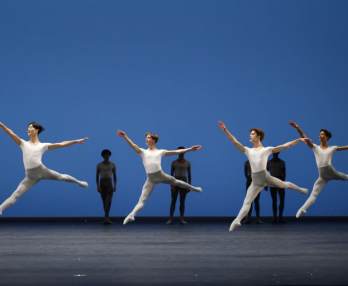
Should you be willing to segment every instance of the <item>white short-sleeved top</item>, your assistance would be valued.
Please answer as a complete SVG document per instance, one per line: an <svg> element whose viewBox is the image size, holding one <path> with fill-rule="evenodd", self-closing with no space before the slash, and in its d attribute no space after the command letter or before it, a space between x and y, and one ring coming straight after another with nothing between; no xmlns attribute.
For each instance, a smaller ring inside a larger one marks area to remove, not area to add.
<svg viewBox="0 0 348 286"><path fill-rule="evenodd" d="M141 152L140 155L142 159L145 170L147 174L150 174L155 173L162 170L161 165L161 160L162 158L165 154L167 150L161 149L155 149L153 150L140 148Z"/></svg>
<svg viewBox="0 0 348 286"><path fill-rule="evenodd" d="M27 169L31 169L39 166L42 165L42 158L43 154L47 151L49 146L52 143L40 143L42 142L36 143L32 143L32 142L21 139L20 147L22 151L23 155L23 161L24 167L27 171Z"/></svg>
<svg viewBox="0 0 348 286"><path fill-rule="evenodd" d="M255 173L266 170L267 168L268 157L272 154L272 150L274 147L251 148L246 147L245 148L245 153L250 163L252 173Z"/></svg>
<svg viewBox="0 0 348 286"><path fill-rule="evenodd" d="M313 149L312 147L315 157L316 163L318 168L325 167L331 165L332 165L332 161L333 153L337 150L338 146L331 146L324 149L319 146L320 145L313 144Z"/></svg>

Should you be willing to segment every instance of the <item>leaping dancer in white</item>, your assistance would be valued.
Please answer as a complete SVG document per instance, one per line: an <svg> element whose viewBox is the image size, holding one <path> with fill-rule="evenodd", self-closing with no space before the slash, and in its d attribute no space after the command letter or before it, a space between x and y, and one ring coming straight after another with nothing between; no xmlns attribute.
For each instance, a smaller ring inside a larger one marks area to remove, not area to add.
<svg viewBox="0 0 348 286"><path fill-rule="evenodd" d="M254 147L250 148L243 145L233 136L224 123L221 120L218 125L220 129L224 132L227 137L238 149L246 155L250 163L252 172L252 182L247 191L247 193L242 206L237 216L231 224L229 230L232 231L241 225L241 220L247 215L252 203L256 197L265 186L272 186L284 189L292 189L301 193L306 194L308 193L308 189L300 187L290 182L285 182L275 177L271 176L267 170L267 164L268 158L272 153L276 153L293 146L301 141L305 142L305 139L301 138L294 140L276 147L265 147L261 144L264 137L264 132L258 128L252 128L250 131L250 141Z"/></svg>
<svg viewBox="0 0 348 286"><path fill-rule="evenodd" d="M290 120L290 125L297 130L301 137L306 138L305 142L307 146L313 150L319 174L318 178L314 184L312 191L309 197L300 209L297 211L296 218L303 216L307 211L314 203L320 193L328 182L332 180L348 180L348 174L336 171L332 164L332 159L334 152L339 151L348 150L348 146L329 146L328 142L332 135L329 131L325 129L321 129L319 135L320 145L314 144L310 138L309 140L304 132L296 122Z"/></svg>
<svg viewBox="0 0 348 286"><path fill-rule="evenodd" d="M81 181L67 174L61 174L53 170L47 168L42 162L42 156L47 150L51 150L76 144L83 144L88 139L86 138L69 141L65 141L58 143L41 143L39 139L39 135L44 129L38 122L32 122L28 124L27 133L29 137L28 141L23 140L4 124L0 121L0 127L18 144L22 151L23 155L23 160L25 171L25 178L20 183L17 188L10 197L5 200L0 206L0 216L3 211L15 203L19 197L27 191L35 184L44 179L53 180L58 180L75 183L84 188L88 187L88 183L84 181Z"/></svg>
<svg viewBox="0 0 348 286"><path fill-rule="evenodd" d="M192 151L200 150L203 146L197 145L185 149L171 150L157 149L156 144L159 138L158 135L151 133L146 133L146 143L149 149L142 149L131 140L124 131L119 130L117 133L120 137L124 138L131 147L142 159L147 176L147 178L143 187L141 195L135 207L124 220L123 224L127 224L129 222L134 221L136 215L144 206L145 202L153 190L155 185L161 183L169 184L192 191L198 192L202 192L202 188L193 186L163 172L161 166L161 160L163 156L176 155Z"/></svg>

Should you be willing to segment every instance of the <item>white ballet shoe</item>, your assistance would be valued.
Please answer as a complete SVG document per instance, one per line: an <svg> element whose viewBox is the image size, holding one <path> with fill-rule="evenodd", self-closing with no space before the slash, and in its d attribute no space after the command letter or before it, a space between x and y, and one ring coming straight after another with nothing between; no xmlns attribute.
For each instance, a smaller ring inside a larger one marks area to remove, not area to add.
<svg viewBox="0 0 348 286"><path fill-rule="evenodd" d="M196 192L201 192L204 190L200 187L195 187L193 190Z"/></svg>
<svg viewBox="0 0 348 286"><path fill-rule="evenodd" d="M128 224L127 223L135 221L135 220L134 216L130 215L129 215L124 219L123 224L124 225Z"/></svg>
<svg viewBox="0 0 348 286"><path fill-rule="evenodd" d="M299 218L305 215L306 211L304 209L300 208L297 212L296 214L296 218Z"/></svg>
<svg viewBox="0 0 348 286"><path fill-rule="evenodd" d="M88 188L88 182L82 181L80 181L79 183L79 187L80 186L84 188Z"/></svg>
<svg viewBox="0 0 348 286"><path fill-rule="evenodd" d="M242 225L241 224L241 223L234 221L233 221L230 226L229 231L230 232L234 231L235 230Z"/></svg>

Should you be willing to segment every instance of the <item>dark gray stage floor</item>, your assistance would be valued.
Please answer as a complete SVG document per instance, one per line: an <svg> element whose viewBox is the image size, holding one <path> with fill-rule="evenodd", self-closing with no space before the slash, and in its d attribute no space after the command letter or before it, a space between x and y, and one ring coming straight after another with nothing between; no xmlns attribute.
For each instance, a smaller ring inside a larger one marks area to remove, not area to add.
<svg viewBox="0 0 348 286"><path fill-rule="evenodd" d="M348 221L336 222L292 222L282 225L247 225L232 234L228 232L228 223L192 223L185 226L177 225L169 226L159 223L144 223L138 222L125 226L118 224L107 226L94 222L0 222L0 285L348 285Z"/></svg>

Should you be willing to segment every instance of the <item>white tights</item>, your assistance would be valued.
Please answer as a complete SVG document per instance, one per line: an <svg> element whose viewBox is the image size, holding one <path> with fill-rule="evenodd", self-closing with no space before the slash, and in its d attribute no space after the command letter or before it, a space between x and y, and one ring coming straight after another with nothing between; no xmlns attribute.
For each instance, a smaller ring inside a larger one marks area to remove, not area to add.
<svg viewBox="0 0 348 286"><path fill-rule="evenodd" d="M137 213L143 208L145 203L147 199L150 195L154 188L156 184L163 183L172 185L183 189L187 189L191 191L201 192L201 188L197 187L195 187L183 181L179 180L174 177L167 174L162 171L160 171L155 173L147 175L147 179L144 184L142 190L142 192L137 204L128 216L134 218Z"/></svg>
<svg viewBox="0 0 348 286"><path fill-rule="evenodd" d="M348 180L348 174L336 171L332 166L328 166L320 168L319 169L319 177L314 184L311 194L303 205L299 210L297 216L298 217L304 214L315 202L318 196L325 186L330 180Z"/></svg>
<svg viewBox="0 0 348 286"><path fill-rule="evenodd" d="M17 200L21 196L26 192L34 185L43 179L54 180L59 180L68 182L75 183L82 187L87 187L88 183L77 179L69 175L65 174L61 174L53 170L48 169L45 165L39 165L41 166L26 170L26 175L24 179L20 183L17 188L12 194L12 195L5 200L0 206L0 214L9 207L13 205Z"/></svg>
<svg viewBox="0 0 348 286"><path fill-rule="evenodd" d="M292 189L299 192L303 193L307 193L308 190L300 187L290 182L285 182L277 178L272 176L266 171L260 171L262 172L252 173L252 182L247 191L247 193L243 203L243 205L233 223L237 223L239 225L242 220L248 213L250 209L252 203L257 196L262 190L265 186L275 187L283 189Z"/></svg>

